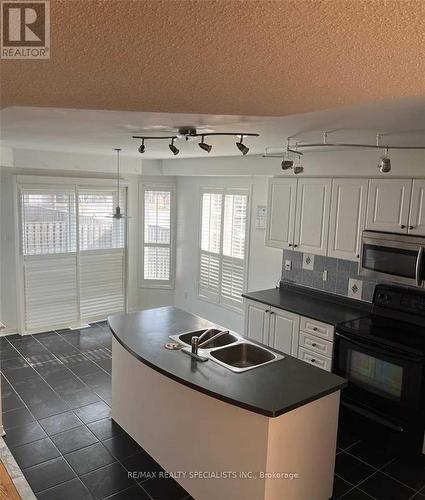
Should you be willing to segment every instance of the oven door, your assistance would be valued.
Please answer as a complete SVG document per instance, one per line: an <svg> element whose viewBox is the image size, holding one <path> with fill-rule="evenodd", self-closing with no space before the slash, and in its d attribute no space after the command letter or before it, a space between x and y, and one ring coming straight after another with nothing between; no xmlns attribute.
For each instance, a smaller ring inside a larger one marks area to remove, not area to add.
<svg viewBox="0 0 425 500"><path fill-rule="evenodd" d="M369 343L363 340L354 339L336 331L335 337L334 360L333 372L349 380L348 385L343 391L343 401L359 409L363 409L363 413L376 416L385 423L402 431L406 424L414 422L422 412L422 397L423 363L422 359Z"/></svg>
<svg viewBox="0 0 425 500"><path fill-rule="evenodd" d="M402 235L394 235L383 233L370 233L364 232L360 257L359 274L370 278L379 279L385 279L414 286L421 286L425 278L425 271L423 263L424 256L423 239L418 238L414 239L410 237Z"/></svg>

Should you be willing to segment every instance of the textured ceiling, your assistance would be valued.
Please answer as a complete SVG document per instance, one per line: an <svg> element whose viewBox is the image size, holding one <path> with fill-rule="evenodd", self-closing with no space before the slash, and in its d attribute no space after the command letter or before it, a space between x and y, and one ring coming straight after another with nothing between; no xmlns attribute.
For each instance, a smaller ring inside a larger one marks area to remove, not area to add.
<svg viewBox="0 0 425 500"><path fill-rule="evenodd" d="M291 1L183 0L51 0L52 57L49 61L1 60L1 104L3 108L14 105L117 110L277 116L404 96L425 94L425 0L297 0Z"/></svg>

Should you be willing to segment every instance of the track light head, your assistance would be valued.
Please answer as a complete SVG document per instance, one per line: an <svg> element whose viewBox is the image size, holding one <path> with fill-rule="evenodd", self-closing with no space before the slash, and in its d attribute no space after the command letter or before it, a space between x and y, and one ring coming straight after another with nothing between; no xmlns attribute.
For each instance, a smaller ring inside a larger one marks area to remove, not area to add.
<svg viewBox="0 0 425 500"><path fill-rule="evenodd" d="M304 167L301 165L296 165L298 166L293 167L294 174L299 174L303 172L304 171Z"/></svg>
<svg viewBox="0 0 425 500"><path fill-rule="evenodd" d="M143 138L142 143L139 147L138 150L140 154L143 154L145 151L145 147L144 140Z"/></svg>
<svg viewBox="0 0 425 500"><path fill-rule="evenodd" d="M236 142L236 145L239 150L240 150L243 155L245 155L249 152L249 148L245 145L243 143L243 135L241 135L241 138L239 142Z"/></svg>
<svg viewBox="0 0 425 500"><path fill-rule="evenodd" d="M202 136L201 141L199 144L199 146L200 148L208 153L210 153L211 149L212 149L212 145L206 144L204 141L204 136Z"/></svg>
<svg viewBox="0 0 425 500"><path fill-rule="evenodd" d="M281 166L282 170L287 170L292 168L294 163L293 160L284 160L286 159L282 160Z"/></svg>
<svg viewBox="0 0 425 500"><path fill-rule="evenodd" d="M389 157L388 156L388 148L386 148L385 153L385 155L380 157L378 164L378 168L381 173L387 173L391 171L391 161Z"/></svg>
<svg viewBox="0 0 425 500"><path fill-rule="evenodd" d="M169 147L172 153L175 155L179 154L179 150L174 144L174 138L171 140L171 144L170 142Z"/></svg>

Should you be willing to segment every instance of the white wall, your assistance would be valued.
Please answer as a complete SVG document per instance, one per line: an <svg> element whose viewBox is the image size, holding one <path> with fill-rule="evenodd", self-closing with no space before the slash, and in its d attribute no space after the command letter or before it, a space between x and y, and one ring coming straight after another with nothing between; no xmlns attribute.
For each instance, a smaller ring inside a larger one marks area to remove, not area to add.
<svg viewBox="0 0 425 500"><path fill-rule="evenodd" d="M238 332L243 333L243 314L227 309L222 306L212 303L198 297L199 230L200 210L200 189L207 187L235 187L251 189L252 196L250 200L250 206L252 214L250 227L249 268L247 288L252 290L273 287L280 276L281 262L281 251L264 247L264 230L255 230L255 210L257 204L266 205L267 189L267 177L178 177L177 184L177 247L176 266L177 270L175 296L175 302L177 306Z"/></svg>
<svg viewBox="0 0 425 500"><path fill-rule="evenodd" d="M18 327L17 298L15 258L17 251L15 241L16 236L15 229L15 211L16 203L14 193L15 177L9 173L2 170L0 173L0 201L1 205L0 236L0 251L1 303L1 320L6 326L6 330L1 333L16 332Z"/></svg>

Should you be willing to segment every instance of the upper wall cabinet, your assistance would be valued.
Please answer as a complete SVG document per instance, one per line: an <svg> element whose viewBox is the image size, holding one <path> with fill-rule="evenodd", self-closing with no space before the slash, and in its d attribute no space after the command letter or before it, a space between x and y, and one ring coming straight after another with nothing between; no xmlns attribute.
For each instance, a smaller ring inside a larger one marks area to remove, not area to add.
<svg viewBox="0 0 425 500"><path fill-rule="evenodd" d="M369 185L368 206L367 210L366 229L380 231L399 233L408 233L410 199L412 184L412 180L408 179L371 179Z"/></svg>
<svg viewBox="0 0 425 500"><path fill-rule="evenodd" d="M365 222L367 203L368 179L333 179L332 186L331 206L328 247L328 256L349 260L358 261L360 252L361 234L365 226Z"/></svg>
<svg viewBox="0 0 425 500"><path fill-rule="evenodd" d="M331 193L331 179L311 178L298 178L295 230L294 249L304 252L309 252L318 255L326 255L327 251L327 247Z"/></svg>
<svg viewBox="0 0 425 500"><path fill-rule="evenodd" d="M411 202L409 220L408 233L416 235L425 235L425 180L419 179L413 180Z"/></svg>
<svg viewBox="0 0 425 500"><path fill-rule="evenodd" d="M294 226L295 220L296 198L297 179L289 178L272 178L269 183L268 194L267 226L266 233L266 245L279 248L287 248L293 245L294 237Z"/></svg>

